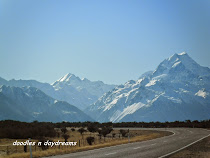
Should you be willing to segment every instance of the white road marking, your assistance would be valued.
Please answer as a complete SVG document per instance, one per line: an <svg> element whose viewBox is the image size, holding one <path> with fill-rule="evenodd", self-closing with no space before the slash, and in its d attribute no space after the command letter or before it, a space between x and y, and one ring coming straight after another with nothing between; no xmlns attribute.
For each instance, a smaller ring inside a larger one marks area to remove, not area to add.
<svg viewBox="0 0 210 158"><path fill-rule="evenodd" d="M104 155L109 155L116 154L118 152L115 152L106 154Z"/></svg>
<svg viewBox="0 0 210 158"><path fill-rule="evenodd" d="M170 155L175 153L190 146L206 138L210 136L210 134L197 140L179 149L164 155L159 157L159 158L163 158Z"/></svg>
<svg viewBox="0 0 210 158"><path fill-rule="evenodd" d="M189 130L186 131L189 131L192 135L193 132Z"/></svg>
<svg viewBox="0 0 210 158"><path fill-rule="evenodd" d="M132 149L137 149L147 147L152 146L157 144L155 143L147 146L138 147Z"/></svg>

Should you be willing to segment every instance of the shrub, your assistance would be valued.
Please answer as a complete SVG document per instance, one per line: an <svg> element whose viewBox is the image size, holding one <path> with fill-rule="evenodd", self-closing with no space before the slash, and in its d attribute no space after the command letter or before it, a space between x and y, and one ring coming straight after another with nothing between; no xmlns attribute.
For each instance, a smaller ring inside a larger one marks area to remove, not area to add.
<svg viewBox="0 0 210 158"><path fill-rule="evenodd" d="M121 129L120 128L120 132L122 136L122 137L126 137L126 135L128 132L128 131Z"/></svg>
<svg viewBox="0 0 210 158"><path fill-rule="evenodd" d="M95 138L93 137L87 137L86 139L89 145L92 145L93 141L94 143Z"/></svg>
<svg viewBox="0 0 210 158"><path fill-rule="evenodd" d="M79 131L82 136L82 140L83 138L83 133L87 131L82 127L83 128L78 129L78 133Z"/></svg>
<svg viewBox="0 0 210 158"><path fill-rule="evenodd" d="M67 132L67 131L66 127L62 127L61 130L64 134Z"/></svg>
<svg viewBox="0 0 210 158"><path fill-rule="evenodd" d="M89 132L92 132L93 133L98 131L98 127L97 126L93 124L89 124L87 128Z"/></svg>
<svg viewBox="0 0 210 158"><path fill-rule="evenodd" d="M64 138L65 142L67 142L69 137L71 137L67 134L63 134L62 137Z"/></svg>
<svg viewBox="0 0 210 158"><path fill-rule="evenodd" d="M43 150L47 150L48 148L47 144L46 147L44 144L47 140L46 139L42 137L43 138L40 138L38 142L41 142L41 146L37 146L39 147Z"/></svg>
<svg viewBox="0 0 210 158"><path fill-rule="evenodd" d="M110 127L103 127L101 131L101 133L104 137L104 141L105 139L105 138L107 135L108 134L112 132L110 131L114 130Z"/></svg>

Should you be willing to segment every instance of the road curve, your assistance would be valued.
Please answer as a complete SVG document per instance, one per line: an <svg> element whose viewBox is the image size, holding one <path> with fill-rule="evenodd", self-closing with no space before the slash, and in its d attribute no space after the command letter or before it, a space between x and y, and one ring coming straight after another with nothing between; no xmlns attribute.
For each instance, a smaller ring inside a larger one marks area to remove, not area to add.
<svg viewBox="0 0 210 158"><path fill-rule="evenodd" d="M205 137L210 136L210 131L204 129L194 128L175 128L163 129L152 128L154 129L150 129L151 130L165 130L173 132L173 135L163 137L151 140L140 142L125 144L109 147L80 152L62 155L55 156L49 157L52 158L114 158L118 157L123 158L157 158L161 158L167 156L188 146L193 144L193 143L198 141ZM138 128L141 130L143 129L148 130L150 128Z"/></svg>

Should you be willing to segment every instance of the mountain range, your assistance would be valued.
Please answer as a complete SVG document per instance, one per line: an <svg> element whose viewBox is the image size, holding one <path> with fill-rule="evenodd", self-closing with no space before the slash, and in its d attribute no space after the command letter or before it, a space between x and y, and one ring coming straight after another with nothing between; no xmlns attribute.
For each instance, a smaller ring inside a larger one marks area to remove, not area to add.
<svg viewBox="0 0 210 158"><path fill-rule="evenodd" d="M9 119L30 122L35 120L39 121L50 122L56 122L69 121L73 122L84 121L93 121L93 119L92 119L83 112L74 106L66 102L56 100L50 97L40 90L36 88L32 87L13 87L2 85L4 86L0 86L0 120L5 120Z"/></svg>
<svg viewBox="0 0 210 158"><path fill-rule="evenodd" d="M4 85L18 87L22 87L27 86L34 87L41 90L42 91L49 96L58 100L65 101L69 103L70 104L74 105L78 108L82 110L83 110L96 101L101 96L106 92L107 92L115 87L117 85L111 85L105 84L101 81L91 81L85 78L81 79L73 74L69 73L68 73L52 84L39 82L35 80L17 80L13 79L8 81L2 78L0 78L0 85Z"/></svg>
<svg viewBox="0 0 210 158"><path fill-rule="evenodd" d="M51 84L39 82L35 80L17 80L13 79L8 81L0 77L0 85L2 85L0 88L0 120L10 119L14 120L27 121L35 121L33 120L44 121L56 122L67 121L73 122L84 121L95 121L90 117L80 110L86 108L91 104L94 103L98 98L108 91L115 87L115 85L111 85L105 84L101 81L91 81L85 78L81 79L73 74L68 73L63 77Z"/></svg>
<svg viewBox="0 0 210 158"><path fill-rule="evenodd" d="M159 121L163 122L165 121L188 120L199 120L210 119L210 69L207 67L203 67L198 64L186 53L181 53L179 54L175 54L161 62L155 71L146 73L137 80L138 81L131 80L122 85L118 86L112 90L106 93L93 104L84 111L91 116L100 122L114 122L147 121Z"/></svg>
<svg viewBox="0 0 210 158"><path fill-rule="evenodd" d="M157 121L166 122L164 121L201 120L210 119L210 68L201 66L197 63L186 53L179 54L175 54L161 62L158 66L155 71L149 71L141 75L138 80L130 80L122 85L111 85L105 84L101 81L91 81L85 78L81 79L73 74L69 73L59 79L51 84L39 82L35 80L15 80L13 79L8 81L0 77L0 105L0 120L9 119L24 121L34 121L32 120L57 122L62 121L87 121L110 122L151 121Z"/></svg>

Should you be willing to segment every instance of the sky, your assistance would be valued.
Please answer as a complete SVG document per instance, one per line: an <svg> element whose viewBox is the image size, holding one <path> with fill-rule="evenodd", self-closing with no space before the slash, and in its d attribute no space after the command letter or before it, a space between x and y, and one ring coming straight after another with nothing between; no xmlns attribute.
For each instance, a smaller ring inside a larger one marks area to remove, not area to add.
<svg viewBox="0 0 210 158"><path fill-rule="evenodd" d="M101 80L106 83L113 84L122 84L131 79L136 80L142 74L150 70L155 70L159 63L175 53L180 53L184 51L192 58L202 66L210 67L210 1L206 0L173 0L169 1L163 0L80 0L30 0L21 0L17 1L13 0L0 0L0 77L7 79L34 79L43 82L51 83L68 73L72 73L81 78L85 77L93 81Z"/></svg>

